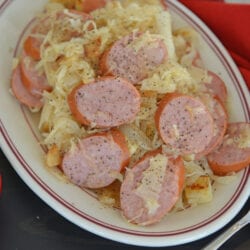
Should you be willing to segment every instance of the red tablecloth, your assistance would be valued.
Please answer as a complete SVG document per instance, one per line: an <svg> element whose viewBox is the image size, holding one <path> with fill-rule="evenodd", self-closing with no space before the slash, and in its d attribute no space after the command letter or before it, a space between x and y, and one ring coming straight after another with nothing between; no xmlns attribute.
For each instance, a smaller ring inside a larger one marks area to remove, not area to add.
<svg viewBox="0 0 250 250"><path fill-rule="evenodd" d="M226 3L224 1L216 0L180 0L180 1L202 19L217 36L228 50L238 66L247 84L250 90L250 21L250 4Z"/></svg>

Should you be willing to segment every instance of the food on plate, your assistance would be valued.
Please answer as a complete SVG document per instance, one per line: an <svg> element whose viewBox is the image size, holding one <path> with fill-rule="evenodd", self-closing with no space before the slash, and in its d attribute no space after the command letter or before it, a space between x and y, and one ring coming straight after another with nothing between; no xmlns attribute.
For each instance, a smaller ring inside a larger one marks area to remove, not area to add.
<svg viewBox="0 0 250 250"><path fill-rule="evenodd" d="M179 63L182 65L189 66L187 67L192 66L200 68L204 68L204 62L203 62L200 54L198 49L199 43L199 38L195 30L190 27L182 27L184 28L179 28L175 30L173 30L173 37L175 45L177 58Z"/></svg>
<svg viewBox="0 0 250 250"><path fill-rule="evenodd" d="M238 171L246 167L250 164L250 123L229 123L227 131L222 143L217 149L212 152L207 156L209 164L214 173L218 175L224 175L229 173Z"/></svg>
<svg viewBox="0 0 250 250"><path fill-rule="evenodd" d="M49 167L56 167L60 165L62 160L62 157L58 147L56 145L52 145L54 146L50 147L46 155L46 165Z"/></svg>
<svg viewBox="0 0 250 250"><path fill-rule="evenodd" d="M160 221L173 207L177 201L183 189L185 175L185 171L183 161L181 157L176 158L168 157L160 152L160 150L155 150L155 151L147 153L143 158L130 169L127 170L121 186L120 197L121 195L121 207L124 217L130 222L145 226Z"/></svg>
<svg viewBox="0 0 250 250"><path fill-rule="evenodd" d="M41 59L40 52L40 47L42 43L42 40L38 38L32 36L28 36L24 42L24 51L26 54L28 56L37 61L39 61Z"/></svg>
<svg viewBox="0 0 250 250"><path fill-rule="evenodd" d="M97 9L104 7L108 1L111 1L109 0L94 0L96 1L88 0L83 0L79 2L83 2L81 4L81 10L84 12L88 13ZM79 7L79 4L78 5Z"/></svg>
<svg viewBox="0 0 250 250"><path fill-rule="evenodd" d="M227 128L228 122L228 115L224 106L221 102L218 96L214 95L202 94L201 99L205 104L210 112L212 116L214 124L214 131L213 136L208 145L206 146L204 150L199 153L195 155L195 159L197 160L201 159L202 156L207 155L214 150L217 146L221 144Z"/></svg>
<svg viewBox="0 0 250 250"><path fill-rule="evenodd" d="M84 189L91 189L96 198L105 205L119 208L123 216L128 222L145 226L160 222L168 213L180 211L211 201L216 194L215 187L220 184L227 184L233 181L237 172L249 164L249 123L229 123L230 113L227 107L227 94L226 83L218 74L206 69L199 46L199 37L191 27L183 27L173 30L170 12L164 1L156 0L89 1L85 0L54 0L48 3L29 28L16 56L11 81L11 90L16 99L40 116L38 127L43 138L41 142L46 148L45 161L48 170L64 181L69 182Z"/></svg>
<svg viewBox="0 0 250 250"><path fill-rule="evenodd" d="M85 125L90 125L91 127L104 128L109 128L118 126L133 121L140 109L140 94L136 88L131 83L124 79L116 77L103 77L87 84L81 84L74 88L68 96L68 101L72 114L75 116L76 120Z"/></svg>
<svg viewBox="0 0 250 250"><path fill-rule="evenodd" d="M124 37L112 44L112 45L104 54L101 59L100 64L100 68L103 75L110 75L122 77L128 79L131 83L137 84L148 76L151 71L166 60L167 60L167 48L162 38L158 36L147 33L141 33L137 32Z"/></svg>
<svg viewBox="0 0 250 250"><path fill-rule="evenodd" d="M210 94L218 97L223 104L225 104L227 99L227 90L225 84L221 78L216 74L210 71L208 71L208 78L210 78L210 81L206 82L205 83L203 87L204 87L204 92L206 92L210 93Z"/></svg>
<svg viewBox="0 0 250 250"><path fill-rule="evenodd" d="M86 13L88 13L97 9L100 8L104 7L109 0L72 0L53 0L50 2L59 3L63 4L66 8L71 9L76 9L82 11Z"/></svg>
<svg viewBox="0 0 250 250"><path fill-rule="evenodd" d="M23 82L21 78L21 68L19 64L14 70L12 74L11 82L11 86L12 92L17 99L23 104L30 108L35 108L40 109L43 105L43 101L42 103L41 97L38 97L34 95L25 87Z"/></svg>
<svg viewBox="0 0 250 250"><path fill-rule="evenodd" d="M63 4L66 8L71 9L75 9L88 13L97 9L104 7L110 0L65 0L51 0L51 2L59 3ZM157 4L161 6L162 8L166 10L167 9L167 5L165 1L163 0L137 0L137 3L144 4L148 4L148 5L152 4L153 5ZM135 1L133 0L126 0L125 2L124 0L124 5L133 3Z"/></svg>
<svg viewBox="0 0 250 250"><path fill-rule="evenodd" d="M40 71L36 69L36 63L31 57L23 56L20 58L21 78L24 85L29 92L33 95L38 97L42 97L43 91L49 91L52 89L51 88L48 83L46 76L43 72L38 72Z"/></svg>
<svg viewBox="0 0 250 250"><path fill-rule="evenodd" d="M94 188L98 188L107 186L116 180L120 174L120 173L129 162L129 153L124 135L119 130L112 130L110 131L91 135L80 140L77 145L64 155L61 166L62 170L71 181L73 183L81 187Z"/></svg>
<svg viewBox="0 0 250 250"><path fill-rule="evenodd" d="M205 104L200 100L191 96L182 94L174 93L166 94L159 104L157 110L155 114L155 121L157 129L164 143L181 155L196 154L201 152L207 147L211 140L213 136L214 128L214 124L212 116Z"/></svg>
<svg viewBox="0 0 250 250"><path fill-rule="evenodd" d="M200 204L209 202L213 199L212 192L212 188L211 179L210 177L206 175L201 175L203 176L199 176L192 184L186 186L184 192L184 196L187 201L191 204Z"/></svg>

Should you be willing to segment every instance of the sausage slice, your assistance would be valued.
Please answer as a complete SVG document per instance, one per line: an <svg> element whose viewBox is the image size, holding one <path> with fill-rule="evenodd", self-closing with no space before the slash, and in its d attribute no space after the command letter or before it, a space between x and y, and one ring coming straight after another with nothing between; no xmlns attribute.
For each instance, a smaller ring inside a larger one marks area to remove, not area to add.
<svg viewBox="0 0 250 250"><path fill-rule="evenodd" d="M124 180L122 183L120 193L121 208L124 216L129 222L145 226L158 222L171 210L177 201L182 191L184 180L184 164L180 156L176 159L168 157L160 153L158 149L147 154L131 169L127 169Z"/></svg>
<svg viewBox="0 0 250 250"><path fill-rule="evenodd" d="M21 59L21 64L20 62L21 70L21 76L23 83L30 93L35 96L40 97L42 96L43 91L51 91L51 86L49 86L46 76L44 73L40 73L36 68L36 63L33 59L29 57L24 55Z"/></svg>
<svg viewBox="0 0 250 250"><path fill-rule="evenodd" d="M170 93L165 96L161 101L155 114L155 120L157 129L163 141L169 146L173 149L182 155L197 154L203 151L209 144L214 134L214 124L212 116L202 101L197 98L190 96L182 94L174 93Z"/></svg>
<svg viewBox="0 0 250 250"><path fill-rule="evenodd" d="M250 164L250 123L238 122L240 123L233 123L229 124L226 134L224 137L223 142L219 148L207 156L208 161L211 168L214 173L218 175L225 175L231 172L236 172L246 167Z"/></svg>
<svg viewBox="0 0 250 250"><path fill-rule="evenodd" d="M100 133L81 139L74 149L72 149L64 155L61 166L64 173L69 178L71 182L81 187L90 188L99 188L107 186L113 182L117 177L121 170L128 164L129 158L129 153L125 139L122 133L117 130L111 130L110 132Z"/></svg>
<svg viewBox="0 0 250 250"><path fill-rule="evenodd" d="M213 151L216 147L222 143L224 135L226 131L228 122L228 116L226 110L220 100L217 96L211 97L213 96L206 94L208 95L204 95L201 97L204 103L205 103L209 110L212 115L214 123L214 134L210 142L206 148L201 152L197 154L196 153L195 159L198 160L203 156L207 155L208 154Z"/></svg>
<svg viewBox="0 0 250 250"><path fill-rule="evenodd" d="M76 119L81 123L85 125L90 125L94 127L105 128L114 127L133 121L140 108L140 95L136 88L130 83L124 79L111 77L105 77L97 79L94 83L82 84L73 89L68 98L68 102L71 110Z"/></svg>
<svg viewBox="0 0 250 250"><path fill-rule="evenodd" d="M81 7L82 11L86 13L89 13L97 9L105 7L106 4L109 0L82 0Z"/></svg>
<svg viewBox="0 0 250 250"><path fill-rule="evenodd" d="M210 81L204 83L205 87L205 91L206 91L211 94L216 96L220 99L223 104L226 102L227 98L227 90L224 82L218 75L211 71L208 71L208 75L210 79Z"/></svg>
<svg viewBox="0 0 250 250"><path fill-rule="evenodd" d="M22 80L21 79L21 72L20 65L18 65L12 73L11 84L12 91L16 98L23 104L24 104L30 108L41 108L43 105L41 98L39 98L31 94L26 88L23 84Z"/></svg>
<svg viewBox="0 0 250 250"><path fill-rule="evenodd" d="M37 38L32 36L28 36L24 42L24 50L26 54L35 60L37 60L37 61L41 59L40 51L40 47L42 43L42 39Z"/></svg>
<svg viewBox="0 0 250 250"><path fill-rule="evenodd" d="M161 64L166 60L167 56L167 49L165 44L162 39L156 38L149 34L141 33L137 32L124 37L116 42L105 52L100 61L100 68L103 75L107 75L118 76L127 79L134 84L138 83L142 80L147 77L148 73L157 66Z"/></svg>

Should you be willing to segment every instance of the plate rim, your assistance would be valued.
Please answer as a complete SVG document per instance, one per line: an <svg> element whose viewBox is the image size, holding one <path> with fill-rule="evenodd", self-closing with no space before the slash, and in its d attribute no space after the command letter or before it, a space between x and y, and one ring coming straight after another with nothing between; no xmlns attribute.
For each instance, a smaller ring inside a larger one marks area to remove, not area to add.
<svg viewBox="0 0 250 250"><path fill-rule="evenodd" d="M178 236L175 235L173 240L170 236L153 236L129 235L124 232L118 232L108 228L103 227L103 225L91 225L94 223L82 217L83 222L79 223L74 215L68 214L68 211L63 204L57 201L52 197L31 177L26 175L26 171L22 172L21 162L17 160L14 152L6 137L3 124L0 117L0 129L2 136L0 139L0 144L3 151L14 169L30 189L48 205L66 219L78 226L95 234L105 238L123 243L140 246L172 246L190 242L207 236L218 230L222 227L225 226L228 221L228 216L222 215L219 217L223 222L218 226L205 233L201 233L196 237L191 237L183 239L181 234ZM239 91L243 93L243 97L247 98L245 95L247 92L245 83L236 65L222 44L209 28L193 13L183 5L176 1L170 0L166 2L172 6L172 7L187 13L187 17L191 19L192 25L196 24L200 26L211 40L217 47L223 58L220 60L225 62L234 76L238 83ZM243 197L242 192L246 193L249 197L249 190L247 193L247 187L250 187L250 182L248 177L245 181L237 199L241 198L242 202L234 210L231 208L236 206L233 202L231 205L230 221L243 206L247 199L247 195ZM0 7L0 15L12 1L6 0ZM205 227L203 226L199 228L192 230L192 232L199 231ZM244 171L244 175L249 175L249 168ZM159 242L158 241L160 237L164 238L166 239ZM145 242L145 237L149 237L149 241ZM214 222L218 222L218 218L211 222ZM114 232L118 239L114 239ZM178 244L176 244L176 238L178 238ZM143 238L143 243L139 240ZM152 237L156 238L153 242ZM249 118L249 109L248 111L248 120ZM245 99L246 105L248 103ZM6 149L6 143L8 146Z"/></svg>

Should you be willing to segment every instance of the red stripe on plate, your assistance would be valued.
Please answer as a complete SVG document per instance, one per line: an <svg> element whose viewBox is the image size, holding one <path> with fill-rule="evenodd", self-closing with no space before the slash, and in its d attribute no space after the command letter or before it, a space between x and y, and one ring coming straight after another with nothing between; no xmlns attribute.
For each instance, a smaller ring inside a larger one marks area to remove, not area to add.
<svg viewBox="0 0 250 250"><path fill-rule="evenodd" d="M0 6L0 16L2 13L6 8L9 4L10 2L10 0L5 0L5 2L4 0Z"/></svg>

